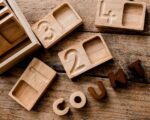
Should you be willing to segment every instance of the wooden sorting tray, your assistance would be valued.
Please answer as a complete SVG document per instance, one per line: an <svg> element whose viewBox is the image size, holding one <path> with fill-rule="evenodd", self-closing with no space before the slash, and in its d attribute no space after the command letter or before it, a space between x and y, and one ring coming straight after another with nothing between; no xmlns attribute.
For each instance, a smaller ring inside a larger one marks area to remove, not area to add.
<svg viewBox="0 0 150 120"><path fill-rule="evenodd" d="M97 36L92 36L92 37L81 42L76 44L73 46L63 51L62 51L58 54L61 61L66 71L69 78L73 78L101 64L113 58L106 44L101 35L95 35Z"/></svg>
<svg viewBox="0 0 150 120"><path fill-rule="evenodd" d="M37 36L45 48L49 48L50 47L60 40L61 38L65 36L71 32L80 25L82 24L82 19L80 17L70 4L65 2L56 8L49 14L41 20L32 26L32 28L34 32Z"/></svg>
<svg viewBox="0 0 150 120"><path fill-rule="evenodd" d="M146 3L142 2L138 2L125 0L112 0L114 1L106 0L98 0L98 6L97 13L96 17L95 24L97 27L107 27L122 28L134 30L144 30L145 17L146 13Z"/></svg>
<svg viewBox="0 0 150 120"><path fill-rule="evenodd" d="M2 42L2 44L0 48L0 75L22 59L27 55L30 53L31 53L40 47L40 44L37 39L33 33L29 24L22 13L15 1L16 0L10 0L4 1L6 0L1 0L0 3L0 42Z"/></svg>
<svg viewBox="0 0 150 120"><path fill-rule="evenodd" d="M25 71L19 79L18 81L12 89L9 94L10 98L11 97L21 105L26 108L26 109L30 111L38 100L43 93L52 81L56 74L56 72L48 66L39 60L35 58L34 58Z"/></svg>

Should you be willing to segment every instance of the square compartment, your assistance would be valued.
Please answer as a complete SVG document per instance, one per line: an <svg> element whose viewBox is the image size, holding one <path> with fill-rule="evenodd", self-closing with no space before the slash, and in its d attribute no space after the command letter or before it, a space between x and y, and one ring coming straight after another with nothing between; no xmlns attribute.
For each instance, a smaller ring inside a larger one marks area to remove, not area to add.
<svg viewBox="0 0 150 120"><path fill-rule="evenodd" d="M64 4L64 5L57 9L55 10L57 11L54 11L53 15L56 20L60 25L63 29L66 29L74 24L74 21L75 23L78 19L78 16L76 14L68 4Z"/></svg>
<svg viewBox="0 0 150 120"><path fill-rule="evenodd" d="M23 40L21 39L22 37L25 38L22 36L26 36L24 29L19 25L15 19L16 18L11 17L13 18L8 19L6 22L1 25L0 26L0 33L3 37L4 36L5 39L11 44L15 44L15 42Z"/></svg>
<svg viewBox="0 0 150 120"><path fill-rule="evenodd" d="M22 79L17 85L15 89L13 90L12 94L15 98L16 99L22 104L28 108L30 109L30 107L34 105L36 100L34 100L38 98L38 91L37 91L24 81Z"/></svg>
<svg viewBox="0 0 150 120"><path fill-rule="evenodd" d="M98 37L95 37L90 40L89 40L83 44L83 46L88 57L91 63L91 64L95 64L99 63L102 59L104 59L110 55L107 50L107 49L104 44L100 37L96 36Z"/></svg>
<svg viewBox="0 0 150 120"><path fill-rule="evenodd" d="M7 20L3 22L0 26L0 33L2 45L3 49L2 47L0 51L0 56L4 54L15 46L17 45L27 38L27 36L24 30L21 25L19 25L18 21L16 19L13 15L8 14L8 16L4 16L6 17L2 19L8 18L7 19Z"/></svg>
<svg viewBox="0 0 150 120"><path fill-rule="evenodd" d="M126 3L124 6L123 14L122 25L128 27L133 28L131 27L137 28L141 27L143 20L143 16L144 18L143 14L143 10L144 8L142 4L130 3Z"/></svg>

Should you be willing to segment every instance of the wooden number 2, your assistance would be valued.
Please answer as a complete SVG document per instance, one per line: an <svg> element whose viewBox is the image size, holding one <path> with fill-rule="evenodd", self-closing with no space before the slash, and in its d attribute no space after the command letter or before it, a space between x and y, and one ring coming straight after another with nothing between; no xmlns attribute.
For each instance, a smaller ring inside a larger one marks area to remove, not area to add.
<svg viewBox="0 0 150 120"><path fill-rule="evenodd" d="M54 36L55 33L53 27L52 29L49 23L50 22L44 21L43 21L38 24L38 28L36 28L40 31L39 32L43 33L43 39L46 40L52 40Z"/></svg>
<svg viewBox="0 0 150 120"><path fill-rule="evenodd" d="M68 60L70 59L71 61L73 57L73 63L70 70L70 73L73 73L84 68L86 66L82 63L81 65L80 57L78 51L74 49L70 49L72 50L67 51L65 55L65 59Z"/></svg>

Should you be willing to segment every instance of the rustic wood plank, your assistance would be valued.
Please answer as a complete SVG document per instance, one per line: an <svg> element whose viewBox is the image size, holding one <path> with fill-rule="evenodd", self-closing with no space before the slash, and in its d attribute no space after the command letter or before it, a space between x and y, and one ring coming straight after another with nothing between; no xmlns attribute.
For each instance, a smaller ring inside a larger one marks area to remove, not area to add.
<svg viewBox="0 0 150 120"><path fill-rule="evenodd" d="M149 120L150 116L150 102L149 104L150 97L149 88L150 90L150 85L145 84L133 83L129 83L129 87L126 89L119 89L115 91L111 88L108 79L103 79L99 77L94 77L84 76L79 79L78 82L71 82L66 75L67 74L59 74L54 81L45 94L40 100L36 106L33 111L29 112L27 111L22 107L10 98L8 95L9 90L11 89L17 80L18 76L7 76L0 77L0 117L1 120L23 120L21 119L30 120L53 120L51 119L60 120L58 119L65 120L71 120L69 119L78 120L84 119L89 120L98 120L96 119L103 120L107 119L112 120ZM68 103L70 94L76 90L80 90L84 92L86 95L88 99L88 103L85 108L84 108L80 111L73 109L71 109L71 113L68 115L64 117L59 117L53 113L52 108L52 104L57 98L64 97ZM91 86L91 85L97 88L96 82L100 80L103 80L104 84L106 87L108 94L108 98L102 102L98 102L93 99L89 94L87 90L87 87ZM23 72L23 68L18 74L19 76Z"/></svg>
<svg viewBox="0 0 150 120"><path fill-rule="evenodd" d="M148 0L135 0L133 1L146 2L147 4L147 11L145 23L145 30L142 32L136 32L123 30L117 29L99 29L95 27L94 23L96 15L96 8L98 1L96 0L60 0L45 0L41 2L41 0L16 0L19 4L22 10L27 18L31 24L33 24L42 18L51 11L51 10L64 1L67 1L71 3L71 4L79 14L83 20L84 25L78 30L80 31L84 31L97 32L101 31L102 32L109 32L114 33L115 30L115 33L124 33L133 34L137 33L142 34L150 34L150 1ZM39 3L41 4L38 4Z"/></svg>

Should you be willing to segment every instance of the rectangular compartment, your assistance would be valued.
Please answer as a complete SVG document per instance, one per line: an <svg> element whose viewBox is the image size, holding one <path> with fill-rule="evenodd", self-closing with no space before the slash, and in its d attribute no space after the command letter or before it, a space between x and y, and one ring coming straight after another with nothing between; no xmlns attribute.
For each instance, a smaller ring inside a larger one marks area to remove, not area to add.
<svg viewBox="0 0 150 120"><path fill-rule="evenodd" d="M16 87L12 93L12 94L16 100L18 100L22 105L27 107L28 108L29 108L34 105L34 104L38 97L38 93L39 95L38 91L37 91L24 81L22 80L21 80Z"/></svg>
<svg viewBox="0 0 150 120"><path fill-rule="evenodd" d="M30 111L47 88L54 78L56 74L56 72L44 63L41 61L35 58L34 58L28 66L24 72L21 76L16 84L12 89L9 94L10 98L11 97L17 102L28 110Z"/></svg>
<svg viewBox="0 0 150 120"><path fill-rule="evenodd" d="M110 55L107 50L102 41L100 37L98 37L98 36L84 43L83 46L88 57L91 63L91 64L95 64L99 62L100 60L105 58L106 57Z"/></svg>
<svg viewBox="0 0 150 120"><path fill-rule="evenodd" d="M26 38L24 41L17 45L18 46L12 47L14 48L9 50L9 51L4 54L0 56L0 63L3 63L4 62L12 56L16 54L18 52L26 47L31 44L31 42L29 38Z"/></svg>
<svg viewBox="0 0 150 120"><path fill-rule="evenodd" d="M18 20L15 20L15 18L13 16L11 17L1 25L0 26L0 33L9 43L13 45L14 44L16 44L16 42L19 43L18 41L23 41L26 37L25 31L24 30L21 25L16 21Z"/></svg>
<svg viewBox="0 0 150 120"><path fill-rule="evenodd" d="M123 16L122 22L123 26L130 27L138 28L141 27L142 22L143 24L143 19L141 18L145 17L143 15L144 8L142 4L131 3L127 3L124 5Z"/></svg>

